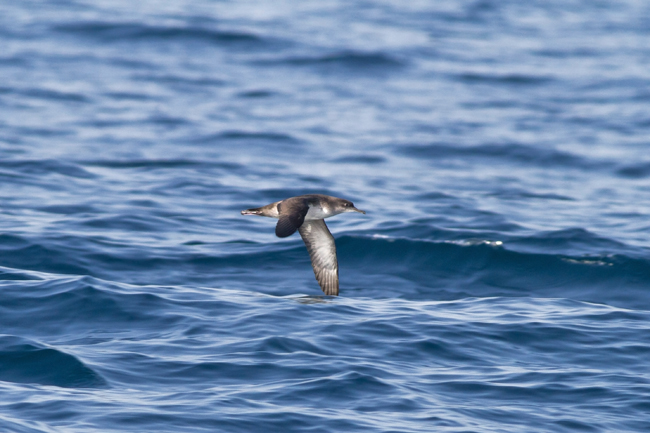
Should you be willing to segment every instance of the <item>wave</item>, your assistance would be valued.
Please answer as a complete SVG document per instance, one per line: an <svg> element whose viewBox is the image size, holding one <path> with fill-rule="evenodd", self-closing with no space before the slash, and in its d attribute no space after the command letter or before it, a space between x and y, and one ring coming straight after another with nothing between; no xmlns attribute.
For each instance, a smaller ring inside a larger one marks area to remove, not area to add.
<svg viewBox="0 0 650 433"><path fill-rule="evenodd" d="M135 169L147 171L175 169L195 169L228 170L237 170L244 167L240 164L215 160L205 160L177 158L163 159L142 159L130 158L128 159L103 159L83 160L77 161L80 165L101 167L115 169Z"/></svg>
<svg viewBox="0 0 650 433"><path fill-rule="evenodd" d="M149 40L153 41L170 40L189 40L223 44L261 44L266 40L261 36L250 32L217 30L198 27L151 25L136 23L94 21L62 24L54 26L53 30L57 32L77 35L94 38L104 41L128 41Z"/></svg>
<svg viewBox="0 0 650 433"><path fill-rule="evenodd" d="M100 375L75 357L51 346L46 346L25 338L8 335L0 335L0 380L9 382L48 385L69 388L91 388L104 387L108 384Z"/></svg>
<svg viewBox="0 0 650 433"><path fill-rule="evenodd" d="M554 78L549 76L539 76L527 74L507 74L503 75L479 73L462 73L454 76L459 80L472 83L502 84L507 85L527 86L542 85L554 81Z"/></svg>
<svg viewBox="0 0 650 433"><path fill-rule="evenodd" d="M345 51L319 56L315 56L293 57L282 60L283 63L295 65L310 65L337 64L343 66L356 68L379 67L395 67L404 66L402 62L393 57L383 53L368 53L353 51Z"/></svg>
<svg viewBox="0 0 650 433"><path fill-rule="evenodd" d="M90 103L90 98L83 94L71 92L65 92L57 90L42 88L26 88L28 89L15 90L16 93L26 97L42 100L49 100L61 103L73 102L76 103Z"/></svg>
<svg viewBox="0 0 650 433"><path fill-rule="evenodd" d="M641 307L650 301L650 263L647 252L639 251L637 256L620 254L589 254L575 255L533 252L536 248L509 249L510 242L477 239L448 241L434 241L384 237L359 237L343 236L337 240L340 262L368 279L387 293L389 287L381 282L382 278L390 276L412 282L411 286L402 284L400 296L430 295L431 288L437 297L442 296L441 290L452 300L464 296L524 296L570 298L609 304ZM513 248L517 248L517 243L513 241ZM564 240L571 245L572 240Z"/></svg>
<svg viewBox="0 0 650 433"><path fill-rule="evenodd" d="M248 131L233 130L198 137L191 140L190 141L194 143L206 144L215 143L238 142L243 142L251 144L268 144L291 145L302 144L302 141L291 135L285 133L265 132L254 132Z"/></svg>
<svg viewBox="0 0 650 433"><path fill-rule="evenodd" d="M387 158L378 154L350 154L336 158L332 162L348 164L379 164L387 162Z"/></svg>
<svg viewBox="0 0 650 433"><path fill-rule="evenodd" d="M195 91L204 92L206 87L221 87L225 85L227 81L209 76L200 75L196 76L175 74L177 75L154 73L140 73L132 75L132 79L136 81L141 81L165 84L172 86L177 86L186 92L188 88L195 88Z"/></svg>
<svg viewBox="0 0 650 433"><path fill-rule="evenodd" d="M568 152L545 147L536 147L513 143L502 143L462 146L457 144L439 143L432 143L425 145L407 145L398 148L397 152L413 158L421 158L438 160L446 158L473 158L503 160L508 162L529 164L544 167L567 167L585 169L601 168L608 165L603 162L585 158Z"/></svg>
<svg viewBox="0 0 650 433"><path fill-rule="evenodd" d="M30 183L43 182L43 177L57 174L72 178L87 179L96 179L96 175L86 170L74 162L55 159L28 159L9 159L0 161L0 177L6 177L8 181L12 179L16 181L19 179L24 179Z"/></svg>
<svg viewBox="0 0 650 433"><path fill-rule="evenodd" d="M0 293L0 325L6 333L20 331L30 337L0 336L0 363L14 369L8 381L83 389L78 392L22 387L16 395L25 402L29 396L52 396L53 402L84 406L84 422L119 429L136 420L151 427L170 414L176 424L196 425L204 415L214 422L231 422L235 431L257 431L251 420L286 431L297 422L360 430L378 421L376 412L387 413L386 423L397 412L415 413L413 431L420 429L423 417L442 426L457 418L468 425L475 420L502 426L505 415L518 425L537 426L539 402L564 405L577 399L591 405L606 401L611 411L637 415L647 408L642 398L647 388L642 378L648 353L648 313L564 299L470 298L445 302L368 297L357 298L277 297L245 292L184 286L125 285L93 279L41 275L49 280L5 282ZM487 409L485 414L468 414L464 405L456 412L437 403L442 399L456 401L469 393ZM39 343L38 334L49 340L64 340L86 357L100 360L95 369L55 345ZM499 413L499 407L521 401L522 411ZM39 407L38 417L45 418L61 406ZM312 410L327 400L327 413ZM272 409L258 418L260 404ZM15 356L30 358L30 363L17 363ZM568 418L580 419L581 411L569 413ZM188 397L197 411L187 412ZM592 418L590 426L608 417ZM315 415L296 418L298 412ZM2 381L3 390L12 388Z"/></svg>
<svg viewBox="0 0 650 433"><path fill-rule="evenodd" d="M643 306L650 300L650 261L648 251L595 235L581 229L522 235L473 232L470 236L438 230L408 227L388 229L371 235L341 235L336 238L341 274L341 283L348 295L434 299L456 299L475 296L523 296L571 298L614 305ZM285 287L288 281L301 281L309 287L313 285L309 258L299 238L286 242L258 244L243 241L207 247L201 243L188 243L174 247L159 248L128 245L91 236L84 238L69 236L35 241L25 236L3 234L0 252L0 265L32 271L91 276L129 283L149 282L159 284L220 284L234 288L255 287L275 294L296 292ZM84 218L79 227L154 233L171 222L130 215L117 218ZM418 230L419 239L403 235ZM252 269L264 269L263 274L249 274Z"/></svg>
<svg viewBox="0 0 650 433"><path fill-rule="evenodd" d="M271 65L282 65L294 67L311 67L323 72L360 73L368 73L373 75L391 72L406 66L406 62L392 55L381 52L366 52L349 50L321 55L291 56L277 59L261 60L254 61L255 63L266 66Z"/></svg>
<svg viewBox="0 0 650 433"><path fill-rule="evenodd" d="M650 177L650 163L637 163L623 166L618 169L617 173L622 177L633 179L641 179L645 178Z"/></svg>

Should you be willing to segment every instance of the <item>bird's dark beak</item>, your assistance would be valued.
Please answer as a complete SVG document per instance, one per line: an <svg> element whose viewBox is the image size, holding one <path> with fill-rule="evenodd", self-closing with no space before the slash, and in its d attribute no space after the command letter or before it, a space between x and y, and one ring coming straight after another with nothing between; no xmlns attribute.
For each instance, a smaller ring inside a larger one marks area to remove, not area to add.
<svg viewBox="0 0 650 433"><path fill-rule="evenodd" d="M362 210L358 209L354 207L351 210L364 214L366 214L366 212Z"/></svg>

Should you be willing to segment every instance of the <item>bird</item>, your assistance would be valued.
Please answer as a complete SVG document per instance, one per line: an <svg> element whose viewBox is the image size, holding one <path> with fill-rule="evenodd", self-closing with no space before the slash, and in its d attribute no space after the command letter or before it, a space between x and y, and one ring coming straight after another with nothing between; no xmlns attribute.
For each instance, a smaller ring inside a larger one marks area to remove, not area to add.
<svg viewBox="0 0 650 433"><path fill-rule="evenodd" d="M324 293L333 296L339 296L339 273L335 242L333 237L323 219L347 212L358 212L366 215L364 210L357 209L351 201L344 199L321 194L308 194L288 198L257 208L246 209L241 211L241 215L255 215L274 218L278 219L275 231L276 236L282 238L288 237L298 231L303 239L310 256L315 277Z"/></svg>

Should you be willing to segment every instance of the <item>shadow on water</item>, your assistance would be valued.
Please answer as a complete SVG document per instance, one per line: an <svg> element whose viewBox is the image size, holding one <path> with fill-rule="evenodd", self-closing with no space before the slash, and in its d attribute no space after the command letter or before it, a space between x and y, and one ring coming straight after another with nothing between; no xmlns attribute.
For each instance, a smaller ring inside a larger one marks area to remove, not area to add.
<svg viewBox="0 0 650 433"><path fill-rule="evenodd" d="M328 304L332 303L336 301L336 297L323 295L306 295L308 296L294 297L289 297L289 299L293 300L301 304Z"/></svg>

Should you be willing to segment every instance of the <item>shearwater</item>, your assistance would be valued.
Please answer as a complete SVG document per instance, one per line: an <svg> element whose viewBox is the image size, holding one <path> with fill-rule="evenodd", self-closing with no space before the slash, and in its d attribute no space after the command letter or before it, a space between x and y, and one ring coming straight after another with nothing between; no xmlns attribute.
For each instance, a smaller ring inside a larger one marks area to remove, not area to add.
<svg viewBox="0 0 650 433"><path fill-rule="evenodd" d="M257 215L279 219L275 230L276 236L281 238L288 237L298 230L309 252L315 276L323 292L327 295L337 296L339 292L339 272L334 239L323 219L345 212L357 212L365 214L363 210L357 209L351 201L345 199L319 194L308 194L289 198L257 208L248 209L241 211L241 215Z"/></svg>

